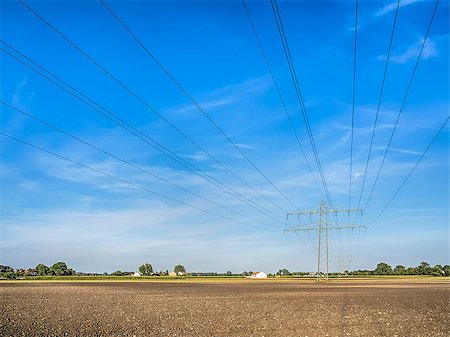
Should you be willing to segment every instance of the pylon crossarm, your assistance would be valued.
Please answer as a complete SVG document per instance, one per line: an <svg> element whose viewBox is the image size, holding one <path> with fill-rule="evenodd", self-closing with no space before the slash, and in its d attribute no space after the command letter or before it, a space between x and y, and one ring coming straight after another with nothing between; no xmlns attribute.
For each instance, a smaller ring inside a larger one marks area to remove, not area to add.
<svg viewBox="0 0 450 337"><path fill-rule="evenodd" d="M334 225L343 228L343 229L348 228L365 228L365 226L364 225L352 224L340 223L327 221L328 226L329 225Z"/></svg>
<svg viewBox="0 0 450 337"><path fill-rule="evenodd" d="M345 226L328 227L324 228L320 228L320 230L332 230L347 229L364 228L365 228L365 226L355 225L343 225ZM316 229L318 229L317 227Z"/></svg>
<svg viewBox="0 0 450 337"><path fill-rule="evenodd" d="M285 231L295 231L293 232L302 231L312 231L321 230L325 228L311 227L307 227L305 228L288 229L284 230Z"/></svg>
<svg viewBox="0 0 450 337"><path fill-rule="evenodd" d="M303 229L286 229L282 231L285 232L294 232L301 231L305 230L303 231L308 231L317 230L317 228L305 228Z"/></svg>
<svg viewBox="0 0 450 337"><path fill-rule="evenodd" d="M305 229L306 228L306 230L313 230L318 228L316 227L292 227L293 228L285 229L284 228L283 232L295 232L305 230ZM305 225L307 226L311 226L318 225L318 223L312 223L310 224Z"/></svg>
<svg viewBox="0 0 450 337"><path fill-rule="evenodd" d="M320 214L320 211L301 211L297 212L291 212L287 213L287 216L298 215L307 215Z"/></svg>
<svg viewBox="0 0 450 337"><path fill-rule="evenodd" d="M362 212L362 209L347 209L349 210L345 209L340 210L338 209L333 209L327 212L335 213L342 212L342 213L357 212Z"/></svg>
<svg viewBox="0 0 450 337"><path fill-rule="evenodd" d="M337 209L333 209L331 210L325 210L319 211L321 210L307 211L301 211L291 212L287 213L287 216L298 215L311 215L323 213L343 213L358 212L362 212L362 209L348 209L350 210L342 209L343 210Z"/></svg>

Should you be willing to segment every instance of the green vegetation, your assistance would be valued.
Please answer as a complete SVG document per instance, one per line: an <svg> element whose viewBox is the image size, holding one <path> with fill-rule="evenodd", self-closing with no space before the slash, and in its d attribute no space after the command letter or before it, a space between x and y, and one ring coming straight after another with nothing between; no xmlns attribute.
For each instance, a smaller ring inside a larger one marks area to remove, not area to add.
<svg viewBox="0 0 450 337"><path fill-rule="evenodd" d="M72 269L67 267L66 263L62 262L58 262L49 267L43 264L38 264L35 268L21 269L14 269L9 266L0 265L0 277L6 279L13 279L29 277L44 276L68 276L75 275L75 271Z"/></svg>
<svg viewBox="0 0 450 337"><path fill-rule="evenodd" d="M133 276L134 272L118 270L110 274L106 273L86 273L76 272L72 269L67 267L66 263L62 262L58 262L49 267L43 264L38 264L35 268L23 269L14 269L9 266L0 265L0 279L23 279L48 280L77 280L86 279L93 280L120 279L124 280L137 278ZM450 266L435 265L433 268L428 262L423 262L415 267L406 267L402 265L398 265L394 268L385 262L377 263L375 270L364 270L346 271L343 273L331 273L328 275L332 278L345 276L350 277L385 276L450 276ZM140 279L164 279L169 278L173 279L192 278L244 278L251 275L253 271L245 271L238 274L233 274L230 270L225 273L209 272L194 272L186 273L185 267L181 265L176 265L174 271L178 276L169 276L168 270L158 272L154 272L151 263L145 263L138 268L141 275ZM281 269L274 274L268 273L268 278L301 278L314 276L314 273L308 272L291 272L286 269Z"/></svg>
<svg viewBox="0 0 450 337"><path fill-rule="evenodd" d="M450 276L450 266L448 265L443 266L439 265L436 265L432 268L429 263L425 262L420 263L417 267L406 267L402 265L397 265L394 269L388 264L383 262L378 264L375 270L358 270L349 272L345 272L349 275L367 276L368 275L419 275L442 276Z"/></svg>
<svg viewBox="0 0 450 337"><path fill-rule="evenodd" d="M147 263L145 263L139 267L139 272L140 272L142 276L151 276L153 273L153 268L151 264Z"/></svg>

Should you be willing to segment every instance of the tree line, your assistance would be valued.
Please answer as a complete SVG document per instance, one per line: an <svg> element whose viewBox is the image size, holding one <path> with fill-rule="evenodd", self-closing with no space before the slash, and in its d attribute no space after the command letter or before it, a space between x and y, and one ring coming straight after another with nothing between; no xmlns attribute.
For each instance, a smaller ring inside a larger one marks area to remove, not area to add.
<svg viewBox="0 0 450 337"><path fill-rule="evenodd" d="M384 262L379 262L374 270L357 270L351 271L345 270L344 272L330 273L330 275L336 275L334 276L345 275L363 276L378 275L418 275L441 276L450 276L450 265L445 265L443 266L439 264L432 267L428 262L421 262L417 267L406 267L402 265L398 265L393 268L392 266ZM301 272L291 272L286 269L281 269L273 275L268 273L268 276L291 276L298 277L311 275L315 273ZM247 271L242 274L247 276Z"/></svg>
<svg viewBox="0 0 450 337"><path fill-rule="evenodd" d="M392 266L384 262L382 262L377 264L376 268L373 270L358 270L349 272L345 271L350 275L420 275L443 276L450 276L450 265L445 265L443 266L438 264L432 267L428 262L421 262L418 266L414 267L406 267L402 265L398 265L392 268Z"/></svg>
<svg viewBox="0 0 450 337"><path fill-rule="evenodd" d="M97 273L86 273L76 272L71 268L69 268L65 262L57 262L49 267L43 264L38 264L35 268L23 269L14 269L9 266L0 265L0 278L9 279L38 276L70 276L74 275L79 276L130 276L135 274L131 271L122 271L118 270L110 274L106 273L99 274ZM432 267L428 262L421 262L417 267L406 267L402 265L398 265L394 267L384 262L379 262L374 270L363 270L345 271L342 273L331 273L331 275L342 276L342 275L353 276L386 275L419 275L442 276L450 276L450 265L436 265ZM245 271L241 273L235 274L230 271L225 273L209 272L193 272L187 273L184 265L175 265L173 272L165 271L155 271L150 263L144 263L138 269L141 276L162 276L185 275L201 277L244 277L252 275L252 271ZM281 269L274 273L269 273L267 277L299 277L310 276L315 273L307 272L291 272L286 269Z"/></svg>
<svg viewBox="0 0 450 337"><path fill-rule="evenodd" d="M106 273L89 273L77 272L71 268L69 268L65 262L57 262L49 267L43 264L38 264L35 268L19 269L15 269L6 265L0 265L0 278L7 279L12 279L37 276L109 276L107 275L116 276L131 276L136 273L133 271L122 271L118 270L110 274ZM161 271L158 272L154 271L152 265L148 263L145 263L138 268L140 275L145 276L168 276L171 274L167 269L165 272ZM182 265L176 265L172 271L177 275L186 275L186 268Z"/></svg>
<svg viewBox="0 0 450 337"><path fill-rule="evenodd" d="M65 262L57 262L49 267L43 264L38 264L35 268L21 269L15 269L9 266L0 265L0 275L2 278L11 279L28 276L69 276L77 274L73 269L69 268Z"/></svg>
<svg viewBox="0 0 450 337"><path fill-rule="evenodd" d="M149 263L145 263L138 268L139 274L143 276L168 276L171 274L168 270L164 271L160 270L159 272L154 270L151 264ZM187 275L186 270L184 266L182 265L176 265L173 270L173 274L174 273L178 275ZM116 276L127 276L132 275L135 273L133 272L129 272L118 270L110 274Z"/></svg>

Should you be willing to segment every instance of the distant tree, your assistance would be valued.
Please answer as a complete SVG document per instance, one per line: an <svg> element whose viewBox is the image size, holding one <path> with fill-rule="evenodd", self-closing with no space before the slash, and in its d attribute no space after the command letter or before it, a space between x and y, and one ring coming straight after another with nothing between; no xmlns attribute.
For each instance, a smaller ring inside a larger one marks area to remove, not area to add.
<svg viewBox="0 0 450 337"><path fill-rule="evenodd" d="M408 275L417 275L418 273L418 272L417 268L413 267L409 267L405 269L407 270L406 271L405 274Z"/></svg>
<svg viewBox="0 0 450 337"><path fill-rule="evenodd" d="M49 267L45 266L47 265L42 264L38 264L35 269L37 270L38 275L43 276L43 275L47 275L49 272Z"/></svg>
<svg viewBox="0 0 450 337"><path fill-rule="evenodd" d="M281 275L286 276L291 275L291 273L286 269L282 269L281 271Z"/></svg>
<svg viewBox="0 0 450 337"><path fill-rule="evenodd" d="M68 269L66 263L62 262L58 262L54 264L48 269L55 275L64 275L67 269Z"/></svg>
<svg viewBox="0 0 450 337"><path fill-rule="evenodd" d="M246 277L249 275L247 271L245 271L241 274Z"/></svg>
<svg viewBox="0 0 450 337"><path fill-rule="evenodd" d="M442 266L440 265L436 265L432 268L431 275L436 276L444 276L445 274L445 273Z"/></svg>
<svg viewBox="0 0 450 337"><path fill-rule="evenodd" d="M167 268L164 274L167 276L169 275L169 270L168 272Z"/></svg>
<svg viewBox="0 0 450 337"><path fill-rule="evenodd" d="M11 272L13 272L13 268L9 266L0 265L0 273Z"/></svg>
<svg viewBox="0 0 450 337"><path fill-rule="evenodd" d="M430 275L432 271L432 268L431 268L429 263L425 262L421 262L421 263L417 268L419 276L420 275Z"/></svg>
<svg viewBox="0 0 450 337"><path fill-rule="evenodd" d="M75 271L67 267L66 263L62 262L58 262L54 264L49 268L49 274L58 276L71 275L75 274Z"/></svg>
<svg viewBox="0 0 450 337"><path fill-rule="evenodd" d="M145 276L149 276L153 273L153 269L151 264L147 263L145 263L139 267L139 272L143 275Z"/></svg>
<svg viewBox="0 0 450 337"><path fill-rule="evenodd" d="M2 272L2 277L6 278L7 279L17 279L15 278L19 275L18 274L13 272L13 271Z"/></svg>
<svg viewBox="0 0 450 337"><path fill-rule="evenodd" d="M449 265L445 265L442 267L443 273L444 271L443 275L446 276L450 276L450 267Z"/></svg>
<svg viewBox="0 0 450 337"><path fill-rule="evenodd" d="M123 272L119 270L118 270L114 272L110 275L117 276L122 276Z"/></svg>
<svg viewBox="0 0 450 337"><path fill-rule="evenodd" d="M392 274L392 267L386 263L382 262L383 263L379 263L374 271L374 274L377 275L388 275Z"/></svg>
<svg viewBox="0 0 450 337"><path fill-rule="evenodd" d="M232 276L232 272L231 271L227 271L226 274L228 276Z"/></svg>
<svg viewBox="0 0 450 337"><path fill-rule="evenodd" d="M394 269L394 273L397 275L404 275L406 273L406 269L405 266L401 265L397 265Z"/></svg>
<svg viewBox="0 0 450 337"><path fill-rule="evenodd" d="M186 273L185 267L182 265L176 265L174 269L174 272L178 274L179 272L184 273Z"/></svg>

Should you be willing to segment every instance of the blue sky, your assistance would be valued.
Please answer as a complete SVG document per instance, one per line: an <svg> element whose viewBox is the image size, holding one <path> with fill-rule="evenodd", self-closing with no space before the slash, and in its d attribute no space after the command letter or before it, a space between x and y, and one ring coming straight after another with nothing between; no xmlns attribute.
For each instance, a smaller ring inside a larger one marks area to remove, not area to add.
<svg viewBox="0 0 450 337"><path fill-rule="evenodd" d="M1 100L115 156L99 151L1 103L1 132L86 165L81 166L1 135L1 216L0 243L1 263L21 267L63 260L79 271L136 270L141 263L151 262L155 269L170 269L181 262L189 271L298 270L315 270L315 233L283 234L282 229L308 223L306 218L286 220L286 212L296 209L233 147L98 1L26 2L30 7L140 98L134 97L18 1L1 1ZM299 210L317 206L323 199L296 141L241 2L186 1L150 2L108 2L109 6L247 157ZM279 7L318 154L333 204L348 208L351 131L355 3L351 1L279 1ZM330 256L352 255L350 268L373 268L380 261L414 266L424 260L434 264L449 264L449 128L447 124L406 184L383 215L365 230L330 232ZM440 1L410 91L373 196L358 223L370 225L396 191L449 114L449 3ZM351 207L357 206L370 144L396 6L396 1L359 1ZM435 1L402 0L400 5L361 206L365 205L389 139L434 9ZM269 1L250 1L247 6L287 108L317 180L318 172ZM250 201L238 200L155 149L10 56L6 51L34 66L8 46L15 49L178 156ZM206 151L207 155L149 109L148 105ZM210 154L242 180L238 180L209 156ZM354 218L343 215L336 220L353 222ZM182 203L152 194L149 189ZM155 175L182 188L165 183ZM99 171L123 180L110 178Z"/></svg>

